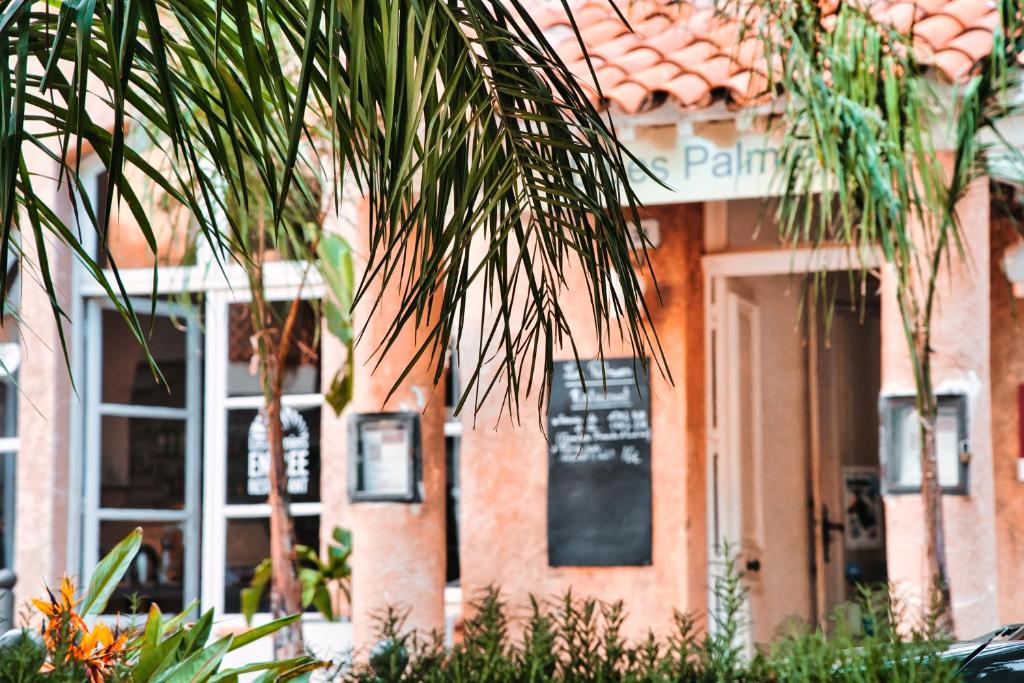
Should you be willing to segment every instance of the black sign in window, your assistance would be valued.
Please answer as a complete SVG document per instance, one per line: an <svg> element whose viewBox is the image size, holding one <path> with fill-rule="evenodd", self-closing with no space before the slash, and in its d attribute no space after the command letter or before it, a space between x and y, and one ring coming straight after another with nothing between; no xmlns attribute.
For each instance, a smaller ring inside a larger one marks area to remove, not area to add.
<svg viewBox="0 0 1024 683"><path fill-rule="evenodd" d="M650 564L652 552L651 463L648 377L639 358L584 361L580 367L573 361L555 363L548 414L549 460L548 502L548 554L550 566L617 566Z"/></svg>
<svg viewBox="0 0 1024 683"><path fill-rule="evenodd" d="M257 409L233 409L228 411L227 504L252 504L265 503L269 492L269 450L264 422ZM288 491L292 502L318 502L320 498L320 407L299 409L286 406L282 409L283 437Z"/></svg>

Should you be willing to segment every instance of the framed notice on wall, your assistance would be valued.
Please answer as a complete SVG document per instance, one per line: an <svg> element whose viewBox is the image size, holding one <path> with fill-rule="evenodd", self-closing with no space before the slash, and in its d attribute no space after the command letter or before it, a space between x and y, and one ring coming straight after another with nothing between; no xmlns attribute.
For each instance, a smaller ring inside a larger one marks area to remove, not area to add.
<svg viewBox="0 0 1024 683"><path fill-rule="evenodd" d="M370 501L414 502L419 500L420 443L419 414L409 412L357 414L351 417L350 428L349 469L349 497L353 502Z"/></svg>
<svg viewBox="0 0 1024 683"><path fill-rule="evenodd" d="M618 566L651 564L652 550L651 443L649 381L639 358L584 361L580 366L575 361L555 362L548 414L548 557L550 566Z"/></svg>

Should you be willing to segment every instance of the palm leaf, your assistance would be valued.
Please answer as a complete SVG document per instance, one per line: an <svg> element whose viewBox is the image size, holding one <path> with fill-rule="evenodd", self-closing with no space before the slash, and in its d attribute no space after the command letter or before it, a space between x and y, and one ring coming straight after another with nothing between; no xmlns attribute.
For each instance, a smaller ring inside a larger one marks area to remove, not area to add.
<svg viewBox="0 0 1024 683"><path fill-rule="evenodd" d="M10 232L31 228L41 248L51 249L40 236L56 236L93 264L109 254L105 231L118 203L135 218L153 250L154 228L126 178L144 177L189 208L200 234L212 244L217 258L246 258L242 211L256 196L267 202L283 240L299 241L300 228L284 220L293 194L312 199L306 176L320 177L331 190L336 204L354 182L370 199L367 263L352 300L378 311L383 291L397 293L398 306L382 338L368 341L379 358L394 351L402 332L416 327L419 346L408 361L430 360L440 380L447 349L457 337L471 334L480 339L471 378L460 406L472 395L474 408L495 389L514 413L522 396L544 387L557 354L574 353L577 333L559 300L568 293L567 272L577 273L584 286L601 355L610 339L621 340L635 355L665 365L634 266L650 267L629 228L637 225L636 198L629 186L625 163L632 159L519 0L501 3L478 0L230 0L47 0L41 13L28 3L11 2L0 15L0 44L6 68L0 87L2 154L0 158L0 251L9 248ZM31 170L21 172L27 116L41 124L64 191L80 206L74 226L55 213L41 216L37 206L50 202ZM85 140L111 177L100 212L81 190L78 162ZM121 313L142 344L146 337L123 291L114 258L112 270L88 269L121 304ZM169 156L171 176L144 162L124 131L125 125L140 130ZM85 230L95 231L102 254L85 254L81 241ZM60 301L51 277L43 282L54 303ZM0 305L6 296L6 278L0 273ZM46 66L40 73L27 68L31 59ZM97 122L101 115L114 121L109 130Z"/></svg>

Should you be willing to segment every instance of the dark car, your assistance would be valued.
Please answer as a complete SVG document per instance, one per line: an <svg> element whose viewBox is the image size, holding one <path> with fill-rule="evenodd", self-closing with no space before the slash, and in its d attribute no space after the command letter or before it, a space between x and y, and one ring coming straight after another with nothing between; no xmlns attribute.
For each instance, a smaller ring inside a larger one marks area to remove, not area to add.
<svg viewBox="0 0 1024 683"><path fill-rule="evenodd" d="M1024 683L1024 624L1010 624L975 640L956 643L947 649L944 656L961 660L959 671L961 680L966 682L1003 683L1017 682Z"/></svg>

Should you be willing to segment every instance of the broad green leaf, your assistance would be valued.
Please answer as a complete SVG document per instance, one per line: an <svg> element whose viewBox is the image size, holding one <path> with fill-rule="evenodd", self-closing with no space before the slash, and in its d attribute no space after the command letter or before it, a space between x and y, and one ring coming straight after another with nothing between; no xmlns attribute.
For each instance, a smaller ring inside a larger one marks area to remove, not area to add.
<svg viewBox="0 0 1024 683"><path fill-rule="evenodd" d="M277 631L286 626L300 619L302 615L291 615L271 621L266 624L248 630L236 636L232 644L231 651L240 648Z"/></svg>
<svg viewBox="0 0 1024 683"><path fill-rule="evenodd" d="M139 651L138 660L131 670L132 679L133 683L147 683L173 665L178 661L179 649L187 631L180 630L155 645L143 644Z"/></svg>
<svg viewBox="0 0 1024 683"><path fill-rule="evenodd" d="M110 551L96 566L93 571L78 611L84 616L91 616L99 614L105 609L108 599L125 574L135 557L141 545L142 537L142 528L136 528Z"/></svg>
<svg viewBox="0 0 1024 683"><path fill-rule="evenodd" d="M252 619L258 610L261 599L272 576L272 566L271 561L268 557L259 563L256 568L250 586L241 590L240 595L241 610L247 624L251 624Z"/></svg>
<svg viewBox="0 0 1024 683"><path fill-rule="evenodd" d="M227 636L195 652L184 660L154 678L152 683L204 683L217 671L224 656L231 648L232 636Z"/></svg>

